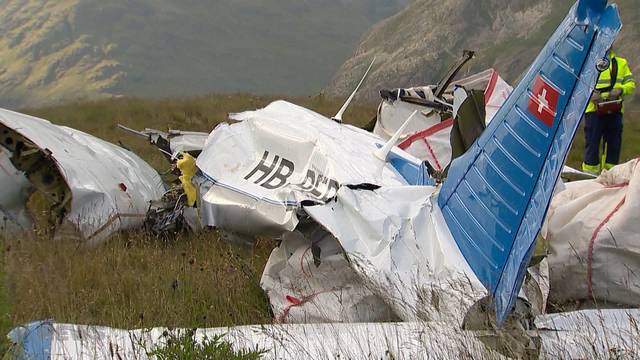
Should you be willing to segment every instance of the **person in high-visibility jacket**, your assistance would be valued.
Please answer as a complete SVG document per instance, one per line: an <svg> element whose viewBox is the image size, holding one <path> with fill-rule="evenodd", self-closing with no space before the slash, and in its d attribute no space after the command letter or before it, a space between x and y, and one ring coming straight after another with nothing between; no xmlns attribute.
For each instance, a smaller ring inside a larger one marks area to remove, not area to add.
<svg viewBox="0 0 640 360"><path fill-rule="evenodd" d="M607 55L609 59L609 67L601 73L585 114L585 142L584 161L582 167L583 171L595 174L599 174L603 170L608 170L619 163L622 143L623 119L624 107L623 100L635 91L636 84L626 59L617 56L611 48ZM600 153L601 142L603 150L602 157Z"/></svg>

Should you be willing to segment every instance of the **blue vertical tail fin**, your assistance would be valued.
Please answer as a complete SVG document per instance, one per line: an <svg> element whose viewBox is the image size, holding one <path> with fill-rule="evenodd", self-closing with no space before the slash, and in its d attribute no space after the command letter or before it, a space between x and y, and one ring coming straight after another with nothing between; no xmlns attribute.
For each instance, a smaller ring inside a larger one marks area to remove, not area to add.
<svg viewBox="0 0 640 360"><path fill-rule="evenodd" d="M599 74L595 66L605 55L622 27L616 5L607 5L607 0L579 0L547 43L524 77L481 136L469 151L452 163L449 174L440 192L438 202L449 228L463 254L473 270L494 298L498 323L502 324L512 309L533 251L535 241L544 220L556 182L566 159L570 146Z"/></svg>

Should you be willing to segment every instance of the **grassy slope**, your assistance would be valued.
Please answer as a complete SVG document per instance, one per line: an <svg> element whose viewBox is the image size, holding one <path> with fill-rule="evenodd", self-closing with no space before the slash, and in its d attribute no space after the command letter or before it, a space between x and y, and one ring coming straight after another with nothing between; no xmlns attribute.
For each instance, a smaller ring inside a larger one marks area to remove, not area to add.
<svg viewBox="0 0 640 360"><path fill-rule="evenodd" d="M172 243L163 243L139 233L117 235L105 245L88 250L66 242L54 243L46 240L32 241L8 238L3 244L1 262L5 286L0 287L0 336L16 325L39 319L53 319L57 321L131 328L158 326L191 327L209 327L244 324L271 323L271 316L267 302L259 286L259 279L274 242L261 239L254 248L239 248L222 242L215 233L185 236ZM167 164L156 150L143 141L117 130L114 125L118 122L137 128L152 127L161 129L174 128L209 131L226 118L226 113L262 107L274 99L241 95L212 96L173 100L116 99L29 110L25 112L83 130L111 141L121 140L160 170L166 170ZM340 101L330 101L315 97L289 99L328 115L334 114L340 106ZM359 118L362 125L376 113L374 106L355 106L347 113L346 118Z"/></svg>

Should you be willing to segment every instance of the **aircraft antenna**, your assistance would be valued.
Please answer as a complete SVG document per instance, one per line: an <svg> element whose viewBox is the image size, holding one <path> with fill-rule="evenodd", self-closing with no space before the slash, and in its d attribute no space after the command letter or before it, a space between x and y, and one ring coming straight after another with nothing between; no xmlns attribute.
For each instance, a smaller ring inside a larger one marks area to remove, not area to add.
<svg viewBox="0 0 640 360"><path fill-rule="evenodd" d="M381 148L375 151L374 154L376 157L385 162L388 155L391 150L395 145L404 132L406 128L412 119L418 112L416 109L407 119L403 124L396 132L388 142Z"/></svg>
<svg viewBox="0 0 640 360"><path fill-rule="evenodd" d="M361 86L364 82L370 71L375 63L376 57L374 57L368 68L355 89L351 94L337 114L332 118L335 122L341 123L343 122L342 118L345 112L359 90Z"/></svg>

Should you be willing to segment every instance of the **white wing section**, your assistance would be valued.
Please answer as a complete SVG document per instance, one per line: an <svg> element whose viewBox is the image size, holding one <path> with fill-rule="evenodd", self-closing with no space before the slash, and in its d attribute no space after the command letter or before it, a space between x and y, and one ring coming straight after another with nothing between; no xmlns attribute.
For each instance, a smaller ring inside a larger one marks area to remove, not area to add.
<svg viewBox="0 0 640 360"><path fill-rule="evenodd" d="M432 359L466 358L475 359L507 359L486 344L496 344L496 336L486 332L465 331L448 324L436 322L418 323L403 323L317 324L243 326L228 328L197 329L194 334L196 341L223 335L223 341L229 341L235 351L261 349L266 351L260 359ZM593 310L540 316L534 319L540 330L530 332L530 336L539 337L538 359L584 359L635 358L640 350L640 344L637 340L637 325L640 321L640 309L623 310ZM53 360L64 359L149 359L147 352L166 344L169 331L181 334L189 333L186 329L171 330L164 328L140 330L124 330L104 327L63 324L48 322L35 322L12 330L9 336L26 358L35 359L44 358Z"/></svg>

